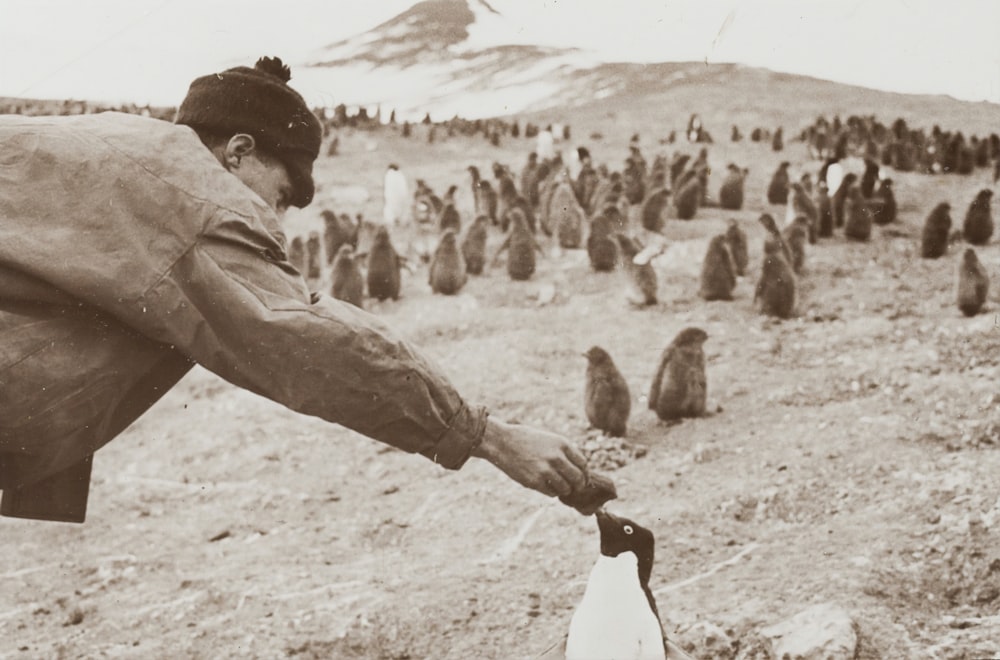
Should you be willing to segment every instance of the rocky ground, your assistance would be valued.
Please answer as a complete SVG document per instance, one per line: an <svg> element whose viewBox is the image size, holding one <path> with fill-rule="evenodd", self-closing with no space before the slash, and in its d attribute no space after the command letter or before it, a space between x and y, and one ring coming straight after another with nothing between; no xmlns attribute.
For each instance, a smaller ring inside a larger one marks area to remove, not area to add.
<svg viewBox="0 0 1000 660"><path fill-rule="evenodd" d="M984 314L966 319L955 308L954 289L960 244L940 260L921 260L917 248L922 220L938 201L951 201L956 225L978 189L992 185L985 170L968 177L893 174L900 203L900 221L861 245L837 237L810 247L795 319L776 323L753 312L763 235L755 220L767 207L762 191L779 160L791 160L793 172L819 169L794 141L779 155L763 145L718 143L710 149L713 195L730 160L750 168L747 203L738 214L703 208L694 220L668 222L669 250L655 260L662 302L649 310L626 304L619 274L593 274L582 251L547 254L531 282L510 282L502 265L471 281L457 297L432 296L423 264L405 278L401 300L368 305L439 363L469 401L485 403L497 417L551 428L577 441L597 469L615 478L620 498L608 508L649 526L658 540L652 583L669 636L699 658L768 658L800 632L830 627L831 644L852 642L856 658L972 658L1000 657L1000 388L1000 306L994 293ZM97 455L88 520L83 526L2 520L0 533L0 658L66 657L532 658L564 635L598 548L595 522L506 480L496 469L475 461L454 473L234 388L204 370L195 370L139 421ZM321 208L377 216L382 171L389 160L441 191L455 182L466 219L471 209L465 166L507 162L518 172L531 143L509 140L496 149L481 139L452 138L428 147L420 128L409 142L390 132L341 134L341 155L318 162L320 190L314 207L288 217L289 235L320 228ZM667 426L646 409L645 396L661 350L680 329L691 325L706 329L710 416ZM609 441L588 430L582 403L585 349L596 344L608 350L632 388L633 411L626 439ZM697 296L697 277L708 240L735 216L750 234L751 265L732 302L706 303ZM600 162L620 167L631 127L596 124L578 133ZM660 146L651 128L641 143L648 161L660 150L696 152L694 145ZM993 278L1000 276L1000 250L995 242L977 251Z"/></svg>

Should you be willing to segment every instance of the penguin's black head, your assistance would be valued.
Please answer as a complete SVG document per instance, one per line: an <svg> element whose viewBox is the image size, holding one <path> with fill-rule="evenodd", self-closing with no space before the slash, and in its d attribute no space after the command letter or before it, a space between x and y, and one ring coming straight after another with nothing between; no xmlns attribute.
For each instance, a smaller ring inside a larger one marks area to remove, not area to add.
<svg viewBox="0 0 1000 660"><path fill-rule="evenodd" d="M600 532L600 547L602 556L615 557L626 552L633 552L638 560L638 569L640 582L644 587L648 585L653 565L655 544L652 532L629 519L616 516L600 508L595 514Z"/></svg>

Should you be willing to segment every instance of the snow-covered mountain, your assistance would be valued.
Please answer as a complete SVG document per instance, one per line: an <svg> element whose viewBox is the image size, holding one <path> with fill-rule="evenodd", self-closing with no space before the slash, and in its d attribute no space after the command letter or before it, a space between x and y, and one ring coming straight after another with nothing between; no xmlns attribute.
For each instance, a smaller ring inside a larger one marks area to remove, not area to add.
<svg viewBox="0 0 1000 660"><path fill-rule="evenodd" d="M486 0L426 0L368 31L324 47L294 68L295 84L315 105L381 105L385 117L392 108L400 118L418 118L428 111L436 121L458 115L468 118L495 116L571 106L617 95L628 89L631 94L653 86L659 89L685 77L704 64L684 63L639 64L603 62L595 53L580 49L549 47L529 43L533 37Z"/></svg>

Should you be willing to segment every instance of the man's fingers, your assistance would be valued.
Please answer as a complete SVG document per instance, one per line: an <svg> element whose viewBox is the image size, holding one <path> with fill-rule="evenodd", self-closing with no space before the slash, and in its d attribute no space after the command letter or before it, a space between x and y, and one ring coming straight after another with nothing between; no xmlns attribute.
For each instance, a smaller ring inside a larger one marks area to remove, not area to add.
<svg viewBox="0 0 1000 660"><path fill-rule="evenodd" d="M564 446L564 452L568 459L578 468L585 473L588 471L588 466L587 461L583 454L573 445L567 442Z"/></svg>
<svg viewBox="0 0 1000 660"><path fill-rule="evenodd" d="M587 480L587 474L585 460L582 468L577 465L574 461L570 460L568 455L570 447L567 445L564 451L566 458L561 456L551 461L552 467L566 482L573 493L581 490L586 486Z"/></svg>
<svg viewBox="0 0 1000 660"><path fill-rule="evenodd" d="M573 489L569 482L557 471L553 469L545 472L542 477L542 482L546 490L538 489L546 495L559 497L568 495Z"/></svg>

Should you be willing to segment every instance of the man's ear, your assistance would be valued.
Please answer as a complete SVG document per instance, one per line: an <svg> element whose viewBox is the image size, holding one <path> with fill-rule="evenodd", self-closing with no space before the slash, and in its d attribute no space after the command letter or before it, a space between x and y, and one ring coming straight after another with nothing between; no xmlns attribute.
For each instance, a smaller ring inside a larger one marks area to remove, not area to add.
<svg viewBox="0 0 1000 660"><path fill-rule="evenodd" d="M224 151L224 163L227 169L235 169L239 168L242 158L253 153L256 146L255 140L250 134L240 133L232 136L226 145Z"/></svg>

